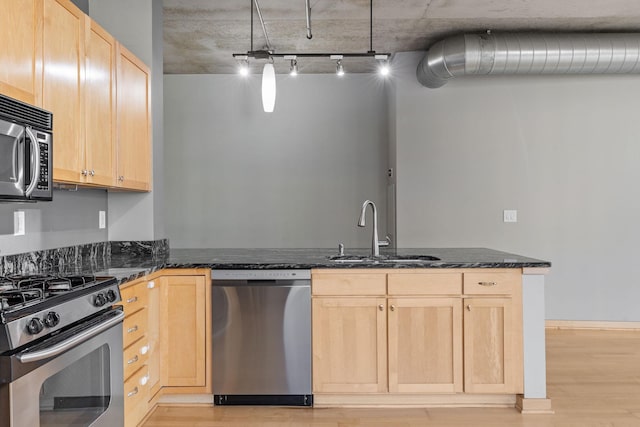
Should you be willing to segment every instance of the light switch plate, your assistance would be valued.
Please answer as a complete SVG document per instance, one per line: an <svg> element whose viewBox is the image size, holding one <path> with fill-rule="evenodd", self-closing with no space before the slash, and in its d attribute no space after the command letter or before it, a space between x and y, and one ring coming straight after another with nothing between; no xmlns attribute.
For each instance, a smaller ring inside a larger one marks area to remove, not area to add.
<svg viewBox="0 0 640 427"><path fill-rule="evenodd" d="M102 210L100 211L99 212L99 229L103 229L106 228L106 212Z"/></svg>
<svg viewBox="0 0 640 427"><path fill-rule="evenodd" d="M26 230L25 229L25 211L14 211L14 236L25 235Z"/></svg>
<svg viewBox="0 0 640 427"><path fill-rule="evenodd" d="M517 210L504 210L503 213L503 222L508 223L506 222L510 222L514 223L517 222Z"/></svg>

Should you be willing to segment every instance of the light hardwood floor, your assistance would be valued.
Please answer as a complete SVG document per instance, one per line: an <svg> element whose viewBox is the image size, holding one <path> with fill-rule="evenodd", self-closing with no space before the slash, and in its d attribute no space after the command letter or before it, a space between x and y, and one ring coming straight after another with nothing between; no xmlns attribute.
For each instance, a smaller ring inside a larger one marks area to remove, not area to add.
<svg viewBox="0 0 640 427"><path fill-rule="evenodd" d="M387 427L439 426L454 427L554 427L563 426L640 427L640 331L554 330L547 330L547 370L548 392L555 414L551 415L522 415L515 409L465 409L318 409L239 407L159 407L149 418L143 427L196 427L213 426L236 427L281 427L285 426L344 427L360 426Z"/></svg>

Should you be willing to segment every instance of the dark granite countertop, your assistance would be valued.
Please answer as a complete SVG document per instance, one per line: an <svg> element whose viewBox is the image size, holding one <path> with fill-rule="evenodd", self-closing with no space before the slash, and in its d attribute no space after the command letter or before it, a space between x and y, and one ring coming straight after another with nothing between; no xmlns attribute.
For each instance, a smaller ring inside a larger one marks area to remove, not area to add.
<svg viewBox="0 0 640 427"><path fill-rule="evenodd" d="M431 268L501 268L552 267L550 262L485 248L414 248L381 250L381 255L429 255L441 259L437 261L396 263L392 262L333 262L328 258L337 254L337 249L233 249L171 249L168 257L161 259L154 259L135 254L120 254L112 256L110 268L97 273L118 277L121 283L139 278L163 268L254 269L300 269L323 268ZM370 254L370 249L352 249L344 252L348 255L366 256Z"/></svg>

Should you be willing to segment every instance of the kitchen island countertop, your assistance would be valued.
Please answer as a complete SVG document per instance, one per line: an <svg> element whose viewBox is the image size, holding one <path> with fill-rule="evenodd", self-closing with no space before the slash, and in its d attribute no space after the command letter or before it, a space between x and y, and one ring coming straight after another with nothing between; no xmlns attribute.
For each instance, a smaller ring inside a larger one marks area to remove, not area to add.
<svg viewBox="0 0 640 427"><path fill-rule="evenodd" d="M389 268L426 268L431 269L454 268L551 268L550 262L486 248L410 248L381 250L381 255L429 255L441 259L437 261L419 262L337 262L328 258L338 254L336 249L291 249L255 248L249 249L233 248L193 249L171 249L169 255L162 259L156 259L134 254L120 254L112 256L110 268L98 273L117 277L122 281L130 281L163 268L254 269L301 269L324 268L364 268L368 269ZM353 249L344 251L348 255L365 256L370 254L370 249Z"/></svg>

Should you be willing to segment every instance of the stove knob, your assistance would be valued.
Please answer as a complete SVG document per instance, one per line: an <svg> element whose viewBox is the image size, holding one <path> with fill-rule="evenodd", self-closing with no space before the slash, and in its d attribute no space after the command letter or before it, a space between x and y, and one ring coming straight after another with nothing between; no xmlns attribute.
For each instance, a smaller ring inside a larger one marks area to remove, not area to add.
<svg viewBox="0 0 640 427"><path fill-rule="evenodd" d="M27 332L32 335L36 335L40 333L43 329L44 327L42 321L38 318L33 317L35 318L30 319L28 323L27 324Z"/></svg>
<svg viewBox="0 0 640 427"><path fill-rule="evenodd" d="M93 302L96 307L100 307L105 305L107 303L107 299L104 293L100 292L102 293L98 293L94 298L94 302Z"/></svg>
<svg viewBox="0 0 640 427"><path fill-rule="evenodd" d="M112 302L116 301L117 297L117 295L115 291L113 290L108 290L106 293L106 298L108 302Z"/></svg>
<svg viewBox="0 0 640 427"><path fill-rule="evenodd" d="M60 316L58 313L51 311L46 314L44 318L44 323L47 327L51 328L56 326L59 324L60 320Z"/></svg>

